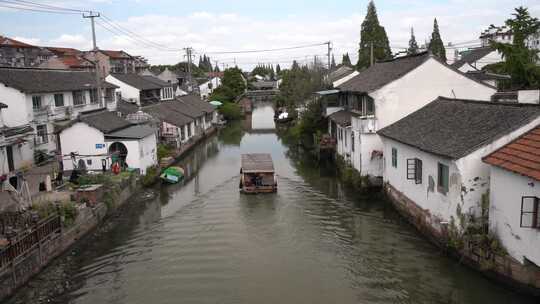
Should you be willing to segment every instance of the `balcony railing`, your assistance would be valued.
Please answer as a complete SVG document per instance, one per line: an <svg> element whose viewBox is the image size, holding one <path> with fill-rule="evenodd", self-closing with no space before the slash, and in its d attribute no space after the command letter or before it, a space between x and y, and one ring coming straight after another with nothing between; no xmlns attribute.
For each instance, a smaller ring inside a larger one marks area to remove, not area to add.
<svg viewBox="0 0 540 304"><path fill-rule="evenodd" d="M377 119L373 116L364 116L366 117L361 117L358 119L359 125L359 131L362 133L374 133L378 131L378 124Z"/></svg>

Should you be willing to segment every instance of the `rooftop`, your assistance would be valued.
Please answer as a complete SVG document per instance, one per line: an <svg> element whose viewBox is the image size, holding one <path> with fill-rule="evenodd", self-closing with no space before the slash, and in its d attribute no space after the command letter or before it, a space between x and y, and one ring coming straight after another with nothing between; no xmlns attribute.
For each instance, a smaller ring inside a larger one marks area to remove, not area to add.
<svg viewBox="0 0 540 304"><path fill-rule="evenodd" d="M112 50L100 50L102 53L114 59L131 59L132 57L132 56L121 50L120 51Z"/></svg>
<svg viewBox="0 0 540 304"><path fill-rule="evenodd" d="M349 91L367 93L378 89L391 82L400 78L419 66L421 65L431 57L428 52L424 52L414 55L401 57L391 60L376 63L372 66L362 71L356 76L344 83L336 87L342 91Z"/></svg>
<svg viewBox="0 0 540 304"><path fill-rule="evenodd" d="M127 74L110 74L115 78L127 84L140 90L151 90L160 89L165 86L170 86L170 84L163 82L155 77L151 76L143 76L132 73Z"/></svg>
<svg viewBox="0 0 540 304"><path fill-rule="evenodd" d="M27 93L42 93L68 91L81 90L96 88L96 81L94 73L83 71L49 69L0 67L0 83ZM103 82L101 87L108 88L115 88L117 87L107 82Z"/></svg>
<svg viewBox="0 0 540 304"><path fill-rule="evenodd" d="M83 122L97 129L106 134L108 134L131 126L131 123L124 119L120 117L114 112L110 112L105 110L95 111L87 114L81 114L77 121Z"/></svg>
<svg viewBox="0 0 540 304"><path fill-rule="evenodd" d="M31 45L14 39L0 35L0 46L16 47L21 48L36 48L36 46Z"/></svg>
<svg viewBox="0 0 540 304"><path fill-rule="evenodd" d="M484 158L483 161L494 166L540 181L540 126L538 126L517 139Z"/></svg>
<svg viewBox="0 0 540 304"><path fill-rule="evenodd" d="M439 97L434 101L422 108L391 125L379 130L378 134L427 152L453 159L459 159L532 121L540 116L540 105L511 103L496 103L484 101L453 99Z"/></svg>
<svg viewBox="0 0 540 304"><path fill-rule="evenodd" d="M149 106L144 108L143 111L149 114L156 119L166 122L175 126L180 127L190 123L194 121L191 117L185 114L180 109L184 106L179 102L175 101L170 101L168 102L164 102Z"/></svg>
<svg viewBox="0 0 540 304"><path fill-rule="evenodd" d="M489 54L495 51L494 49L488 46L489 47L483 47L479 48L471 49L467 51L462 55L461 59L453 63L451 66L455 68L460 68L466 64L470 64L474 63L478 61Z"/></svg>
<svg viewBox="0 0 540 304"><path fill-rule="evenodd" d="M241 164L242 172L246 173L255 172L274 172L274 168L272 159L270 154L261 153L259 154L241 154Z"/></svg>
<svg viewBox="0 0 540 304"><path fill-rule="evenodd" d="M154 129L147 125L134 125L123 129L106 134L108 138L112 138L133 139L141 139L151 135L155 133Z"/></svg>

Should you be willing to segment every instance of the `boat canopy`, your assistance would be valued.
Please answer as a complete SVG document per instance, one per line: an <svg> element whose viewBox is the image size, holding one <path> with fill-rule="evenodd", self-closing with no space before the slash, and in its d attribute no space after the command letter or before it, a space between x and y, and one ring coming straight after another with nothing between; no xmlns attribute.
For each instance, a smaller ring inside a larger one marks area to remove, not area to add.
<svg viewBox="0 0 540 304"><path fill-rule="evenodd" d="M242 154L241 159L241 168L243 173L274 173L274 167L272 159L270 155L271 154L260 153L256 154Z"/></svg>

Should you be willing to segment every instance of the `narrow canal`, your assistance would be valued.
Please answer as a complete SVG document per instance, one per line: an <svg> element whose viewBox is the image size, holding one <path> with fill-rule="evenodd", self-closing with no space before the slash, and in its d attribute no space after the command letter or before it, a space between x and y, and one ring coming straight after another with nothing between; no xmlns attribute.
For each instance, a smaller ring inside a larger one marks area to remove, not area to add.
<svg viewBox="0 0 540 304"><path fill-rule="evenodd" d="M251 122L231 125L190 153L182 163L189 175L184 185L160 186L156 188L157 196L132 205L116 219L116 225L75 250L30 283L9 303L36 303L40 300L52 303L116 303L135 304L194 303L416 303L535 303L533 300L506 290L443 255L397 215L389 204L379 198L361 196L340 185L330 168L319 168L315 162L284 145L276 134L267 130L273 127L271 106L263 105L255 110ZM268 152L272 154L278 175L279 190L277 194L248 196L238 193L239 154L248 152ZM54 271L69 275L68 280L58 279L63 291L53 296L45 289L45 281L54 280Z"/></svg>

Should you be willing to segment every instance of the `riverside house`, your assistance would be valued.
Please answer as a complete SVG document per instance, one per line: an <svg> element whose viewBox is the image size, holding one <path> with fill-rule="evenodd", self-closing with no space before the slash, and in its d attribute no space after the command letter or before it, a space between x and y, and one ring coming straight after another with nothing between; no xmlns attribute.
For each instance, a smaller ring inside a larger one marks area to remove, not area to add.
<svg viewBox="0 0 540 304"><path fill-rule="evenodd" d="M337 141L337 153L352 165L361 175L374 177L379 181L383 174L383 145L377 131L395 122L426 105L439 96L488 100L496 92L496 88L473 79L441 62L431 54L426 52L415 55L402 57L387 61L376 63L348 81L338 86L334 94L338 95L336 104L327 107L326 111L336 112L329 116L329 132Z"/></svg>
<svg viewBox="0 0 540 304"><path fill-rule="evenodd" d="M0 67L0 101L8 107L2 110L3 129L8 144L6 154L9 171L12 172L24 167L31 167L34 163L33 154L37 149L50 154L58 150L57 139L53 134L56 127L76 118L79 113L98 109L105 106L110 109L116 109L116 86L106 82L102 83L103 94L104 100L100 103L98 99L95 77L93 73L82 71Z"/></svg>
<svg viewBox="0 0 540 304"><path fill-rule="evenodd" d="M490 230L496 234L510 255L520 263L524 265L535 265L540 268L540 151L540 125L536 127L512 142L485 157L484 162L491 165L490 178L490 203L489 216Z"/></svg>
<svg viewBox="0 0 540 304"><path fill-rule="evenodd" d="M134 169L139 169L141 174L145 174L146 170L150 167L157 165L157 148L156 131L148 125L135 125L120 117L116 113L103 110L99 110L80 114L78 118L59 130L59 136L63 158L63 168L67 171L77 168L83 168L96 171L109 170L112 164L117 161L121 164Z"/></svg>
<svg viewBox="0 0 540 304"><path fill-rule="evenodd" d="M540 105L512 103L500 103L439 97L434 101L400 120L378 131L383 141L384 149L384 180L387 193L399 210L412 217L412 221L435 237L443 239L449 230L460 226L461 215L472 215L478 218L482 215L482 197L487 195L490 188L497 193L518 191L516 189L510 190L510 184L490 183L490 167L481 159L534 128L540 123ZM505 200L502 204L511 204L514 202Z"/></svg>

